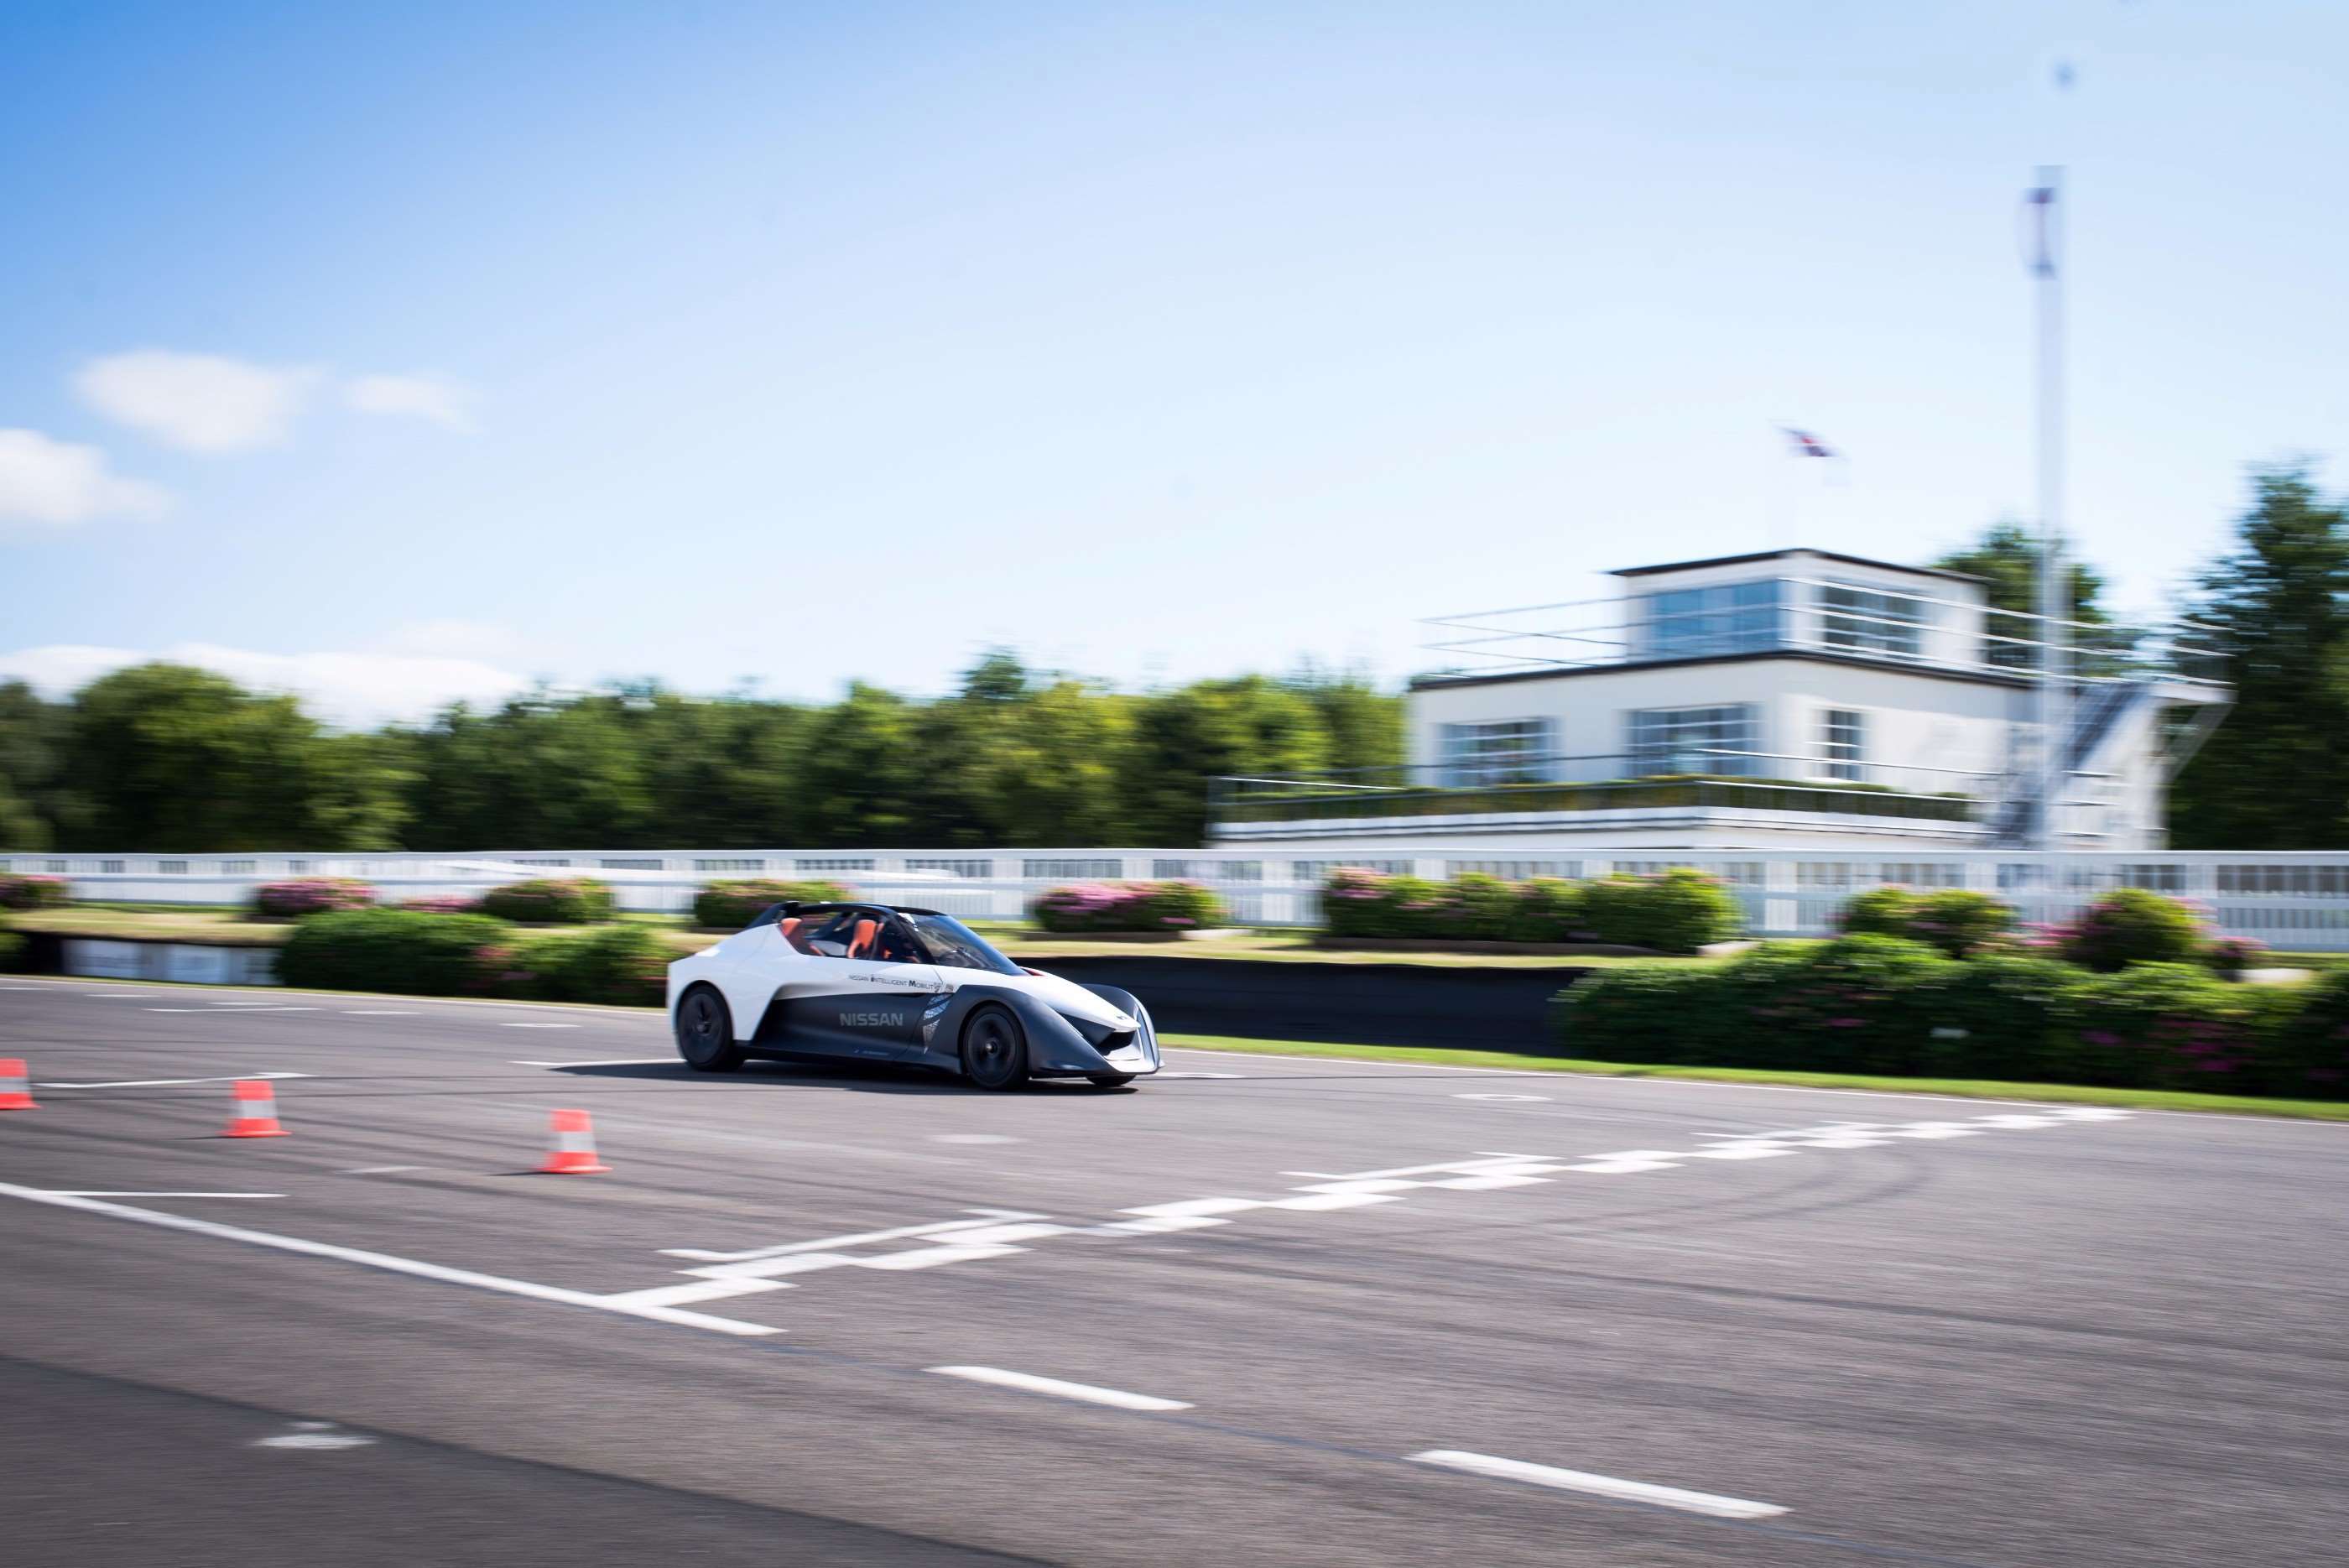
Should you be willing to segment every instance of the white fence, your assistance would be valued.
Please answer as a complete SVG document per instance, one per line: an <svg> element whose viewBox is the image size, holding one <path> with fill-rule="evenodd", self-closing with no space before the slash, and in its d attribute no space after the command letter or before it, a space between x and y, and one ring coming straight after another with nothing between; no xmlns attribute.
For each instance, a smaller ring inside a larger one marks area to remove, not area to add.
<svg viewBox="0 0 2349 1568"><path fill-rule="evenodd" d="M1998 893L2021 905L2030 919L2060 918L2094 892L2126 885L2182 896L2206 905L2222 932L2289 950L2349 950L2349 852L2076 853L2063 857L2059 888L2049 889L2031 856L1992 850L1777 850L1526 852L1519 857L1477 858L1474 852L1404 855L1399 844L1392 856L1329 853L1302 858L1294 849L1118 849L792 851L789 849L488 852L465 857L431 854L0 856L0 872L65 875L77 899L199 905L240 903L255 883L304 875L355 876L376 885L388 901L471 892L528 876L584 875L608 881L625 910L679 912L689 908L695 890L713 880L755 877L840 880L864 896L982 919L1017 919L1038 892L1080 880L1188 877L1213 887L1244 924L1310 925L1318 919L1318 888L1330 869L1347 865L1436 878L1473 870L1512 878L1542 876L1584 877L1687 865L1719 876L1738 892L1751 929L1760 935L1822 935L1851 892L1879 884L1966 887Z"/></svg>

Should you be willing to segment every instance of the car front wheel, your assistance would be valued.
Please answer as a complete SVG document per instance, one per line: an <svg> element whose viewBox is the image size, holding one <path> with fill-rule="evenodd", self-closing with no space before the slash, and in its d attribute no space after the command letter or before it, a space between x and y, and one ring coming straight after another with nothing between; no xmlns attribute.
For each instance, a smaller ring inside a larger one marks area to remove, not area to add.
<svg viewBox="0 0 2349 1568"><path fill-rule="evenodd" d="M688 992L679 1004L676 1023L677 1044L682 1060L695 1070L710 1073L730 1072L740 1067L745 1058L733 1041L730 1012L721 996L706 986Z"/></svg>
<svg viewBox="0 0 2349 1568"><path fill-rule="evenodd" d="M1008 1090L1019 1086L1028 1076L1027 1047L1023 1031L1010 1013L1002 1008L990 1006L975 1011L964 1028L961 1047L965 1075L975 1084L987 1090Z"/></svg>

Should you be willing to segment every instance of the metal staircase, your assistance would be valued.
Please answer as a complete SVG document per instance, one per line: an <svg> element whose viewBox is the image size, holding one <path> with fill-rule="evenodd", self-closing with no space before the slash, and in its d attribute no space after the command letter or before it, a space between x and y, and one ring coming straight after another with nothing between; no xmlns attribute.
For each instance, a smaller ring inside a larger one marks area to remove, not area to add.
<svg viewBox="0 0 2349 1568"><path fill-rule="evenodd" d="M2153 681L2142 680L2111 680L2075 687L2064 749L2064 775L2066 779L2086 770L2085 764L2134 707L2153 698ZM2011 769L2005 776L2005 788L1991 816L1993 844L2002 847L2029 846L2036 842L2043 818L2044 778L2040 767L2026 766Z"/></svg>

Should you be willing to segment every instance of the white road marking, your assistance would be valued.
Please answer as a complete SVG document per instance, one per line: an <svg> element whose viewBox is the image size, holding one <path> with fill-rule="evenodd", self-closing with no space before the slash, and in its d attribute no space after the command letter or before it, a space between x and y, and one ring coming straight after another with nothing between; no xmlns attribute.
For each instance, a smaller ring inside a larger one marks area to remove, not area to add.
<svg viewBox="0 0 2349 1568"><path fill-rule="evenodd" d="M303 1079L314 1076L305 1073L273 1071L242 1075L179 1079L86 1083L44 1081L39 1087L57 1089L91 1089L122 1087L177 1086L222 1082Z"/></svg>
<svg viewBox="0 0 2349 1568"><path fill-rule="evenodd" d="M417 1010L400 1009L340 1009L340 1013L348 1016L419 1016Z"/></svg>
<svg viewBox="0 0 2349 1568"><path fill-rule="evenodd" d="M376 1439L370 1437L335 1430L335 1423L312 1421L291 1422L294 1431L260 1439L251 1446L310 1450L334 1450L371 1445Z"/></svg>
<svg viewBox="0 0 2349 1568"><path fill-rule="evenodd" d="M1236 1080L1243 1078L1247 1075L1236 1073L1199 1071L1174 1071L1163 1070L1153 1076L1159 1078Z"/></svg>
<svg viewBox="0 0 2349 1568"><path fill-rule="evenodd" d="M361 1168L354 1168L343 1170L341 1174L386 1174L416 1171L426 1168L402 1165Z"/></svg>
<svg viewBox="0 0 2349 1568"><path fill-rule="evenodd" d="M1650 1484L1457 1450L1429 1450L1409 1456L1413 1461L1483 1476L1730 1519L1762 1519L1785 1514L1788 1510L1776 1505Z"/></svg>
<svg viewBox="0 0 2349 1568"><path fill-rule="evenodd" d="M189 1191L122 1191L72 1189L50 1189L59 1196L106 1199L283 1199L286 1194L267 1192Z"/></svg>
<svg viewBox="0 0 2349 1568"><path fill-rule="evenodd" d="M926 1369L933 1373L1024 1391L1139 1411L1168 1411L1192 1408L1188 1403L984 1366L939 1366Z"/></svg>
<svg viewBox="0 0 2349 1568"><path fill-rule="evenodd" d="M663 1249L662 1255L719 1263L742 1263L808 1252L826 1251L879 1241L936 1235L983 1228L1009 1221L1046 1220L1045 1215L1014 1210L981 1209L966 1210L983 1218L896 1228L725 1253L696 1249Z"/></svg>
<svg viewBox="0 0 2349 1568"><path fill-rule="evenodd" d="M553 1022L523 1022L503 1021L498 1026L523 1029L566 1029L578 1027L575 1023Z"/></svg>
<svg viewBox="0 0 2349 1568"><path fill-rule="evenodd" d="M0 1183L0 1197L7 1197L256 1246L555 1303L593 1308L669 1324L740 1335L766 1335L779 1332L771 1326L661 1307L631 1305L585 1293L446 1267L397 1256L323 1243L105 1201Z"/></svg>
<svg viewBox="0 0 2349 1568"><path fill-rule="evenodd" d="M1551 1096L1539 1095L1506 1093L1455 1093L1452 1097L1468 1100L1511 1102L1545 1102L1550 1100Z"/></svg>
<svg viewBox="0 0 2349 1568"><path fill-rule="evenodd" d="M678 1062L678 1056L671 1055L649 1058L629 1058L568 1061L548 1061L543 1060L514 1061L509 1064L544 1068L564 1068L638 1064L657 1064ZM543 1027L541 1025L506 1025L512 1027Z"/></svg>

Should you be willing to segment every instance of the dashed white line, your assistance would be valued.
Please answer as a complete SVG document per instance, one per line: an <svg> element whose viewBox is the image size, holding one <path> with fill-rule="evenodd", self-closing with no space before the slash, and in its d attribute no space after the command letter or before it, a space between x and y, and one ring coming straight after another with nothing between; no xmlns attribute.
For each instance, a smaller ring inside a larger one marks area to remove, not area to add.
<svg viewBox="0 0 2349 1568"><path fill-rule="evenodd" d="M296 1072L272 1071L241 1075L162 1080L98 1082L63 1082L45 1081L38 1086L55 1089L93 1089L122 1087L180 1086L212 1083L253 1080L283 1080L309 1078L311 1075Z"/></svg>
<svg viewBox="0 0 2349 1568"><path fill-rule="evenodd" d="M509 1064L525 1065L543 1068L563 1068L642 1064L657 1064L675 1063L679 1059L672 1055L648 1058L626 1058L570 1061L521 1060L511 1061ZM537 1027L534 1025L507 1025L511 1027Z"/></svg>
<svg viewBox="0 0 2349 1568"><path fill-rule="evenodd" d="M397 1009L343 1009L338 1011L342 1015L352 1016L419 1016L417 1010Z"/></svg>
<svg viewBox="0 0 2349 1568"><path fill-rule="evenodd" d="M103 1199L283 1199L286 1194L269 1192L189 1191L130 1191L62 1189L51 1189L58 1196Z"/></svg>
<svg viewBox="0 0 2349 1568"><path fill-rule="evenodd" d="M1033 1393L1139 1411L1168 1411L1192 1408L1188 1403L991 1367L965 1366L928 1367L932 1373Z"/></svg>
<svg viewBox="0 0 2349 1568"><path fill-rule="evenodd" d="M737 1335L766 1335L779 1332L771 1326L657 1306L636 1305L585 1293L437 1265L415 1260L230 1226L160 1211L138 1209L104 1200L0 1183L0 1196L202 1235L260 1247L353 1263L359 1266L566 1305L585 1307Z"/></svg>
<svg viewBox="0 0 2349 1568"><path fill-rule="evenodd" d="M1413 1461L1472 1474L1723 1518L1747 1520L1775 1517L1788 1511L1776 1505L1629 1480L1459 1450L1428 1450L1409 1456Z"/></svg>

